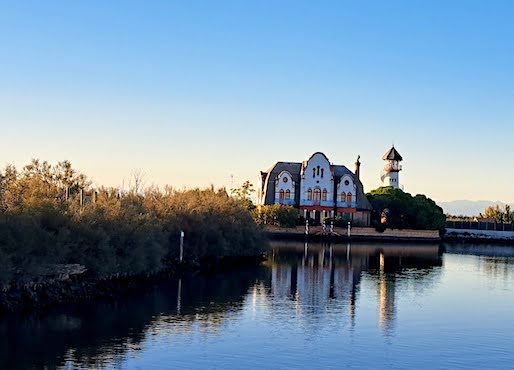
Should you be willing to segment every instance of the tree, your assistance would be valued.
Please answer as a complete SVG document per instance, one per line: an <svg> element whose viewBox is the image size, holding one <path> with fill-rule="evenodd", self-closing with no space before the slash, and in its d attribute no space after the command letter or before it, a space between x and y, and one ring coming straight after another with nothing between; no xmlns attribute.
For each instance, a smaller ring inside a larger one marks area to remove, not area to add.
<svg viewBox="0 0 514 370"><path fill-rule="evenodd" d="M58 164L52 168L53 175L57 186L61 188L68 189L69 194L72 195L78 193L80 189L85 189L89 187L91 183L86 176L78 172L74 169L69 161L65 160L65 161L58 162Z"/></svg>
<svg viewBox="0 0 514 370"><path fill-rule="evenodd" d="M239 200L245 208L249 209L250 210L255 208L254 204L253 203L250 198L251 196L255 191L254 187L253 189L253 184L248 180L242 184L240 188L232 188L230 191L232 196Z"/></svg>
<svg viewBox="0 0 514 370"><path fill-rule="evenodd" d="M252 183L248 180L246 180L241 186L240 188L233 188L229 191L231 191L231 195L234 196L241 198L249 198L255 191L255 190Z"/></svg>
<svg viewBox="0 0 514 370"><path fill-rule="evenodd" d="M387 209L387 226L394 228L433 229L444 230L445 226L446 218L441 207L440 207L432 200L424 195L419 194L413 197L411 194L403 192L401 189L396 189L392 187L381 187L366 194L368 199L373 207L373 220L376 225L381 222L380 218L383 212Z"/></svg>
<svg viewBox="0 0 514 370"><path fill-rule="evenodd" d="M490 218L495 220L495 222L502 223L510 223L514 222L514 212L511 208L511 206L507 204L501 207L497 204L496 205L487 207L484 211L484 213L480 215L485 218Z"/></svg>

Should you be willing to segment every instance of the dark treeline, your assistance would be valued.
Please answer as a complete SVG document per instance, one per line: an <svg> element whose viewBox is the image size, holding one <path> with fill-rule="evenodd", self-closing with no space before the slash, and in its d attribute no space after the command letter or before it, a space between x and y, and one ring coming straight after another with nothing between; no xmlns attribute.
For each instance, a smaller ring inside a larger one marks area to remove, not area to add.
<svg viewBox="0 0 514 370"><path fill-rule="evenodd" d="M418 229L439 230L443 232L445 228L446 218L441 207L440 207L431 199L421 194L413 196L400 189L396 189L392 187L380 187L366 194L373 208L372 217L372 221L374 225L382 228L388 227L401 229L405 228Z"/></svg>
<svg viewBox="0 0 514 370"><path fill-rule="evenodd" d="M122 274L152 273L174 264L178 258L181 229L185 232L185 260L191 263L199 263L204 257L253 256L261 254L264 243L261 230L254 222L250 213L240 201L229 196L225 190L206 189L178 190L168 187L163 190L152 188L142 191L137 178L132 187L125 191L113 188L92 189L86 176L75 171L69 162L62 162L54 165L34 160L20 171L9 165L1 175L0 192L0 282L4 286L10 282L33 282L59 273L59 269L66 265L77 264L85 267L90 275L102 278Z"/></svg>

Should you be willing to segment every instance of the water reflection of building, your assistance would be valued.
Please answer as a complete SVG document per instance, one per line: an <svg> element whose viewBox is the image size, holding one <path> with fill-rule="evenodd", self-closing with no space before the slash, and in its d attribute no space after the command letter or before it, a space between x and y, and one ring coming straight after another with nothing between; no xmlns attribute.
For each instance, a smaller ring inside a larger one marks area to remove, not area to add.
<svg viewBox="0 0 514 370"><path fill-rule="evenodd" d="M331 305L347 305L350 322L354 322L357 301L361 280L365 278L377 286L378 320L379 326L386 334L393 330L396 316L395 293L399 271L405 268L414 268L422 270L419 276L427 275L434 266L442 266L438 245L373 245L363 244L326 247L316 244L308 246L296 243L278 243L273 245L274 249L273 258L271 291L274 297L295 300L302 309L314 314L321 313Z"/></svg>
<svg viewBox="0 0 514 370"><path fill-rule="evenodd" d="M386 263L384 254L380 254L380 266L379 277L377 282L379 299L379 327L386 332L390 332L394 327L394 323L396 315L395 306L395 276L389 276L385 273ZM398 260L402 260L400 256Z"/></svg>

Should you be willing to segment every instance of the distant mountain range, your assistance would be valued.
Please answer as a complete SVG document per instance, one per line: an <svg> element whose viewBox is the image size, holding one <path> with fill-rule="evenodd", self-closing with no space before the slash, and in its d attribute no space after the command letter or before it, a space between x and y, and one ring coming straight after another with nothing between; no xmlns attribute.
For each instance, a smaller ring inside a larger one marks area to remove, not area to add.
<svg viewBox="0 0 514 370"><path fill-rule="evenodd" d="M504 207L505 203L497 201L496 202L492 201L482 200L478 201L462 200L455 200L457 201L441 202L436 203L443 209L445 214L457 215L474 216L478 216L479 214L484 212L485 208L496 205L497 204ZM514 203L510 205L514 208Z"/></svg>

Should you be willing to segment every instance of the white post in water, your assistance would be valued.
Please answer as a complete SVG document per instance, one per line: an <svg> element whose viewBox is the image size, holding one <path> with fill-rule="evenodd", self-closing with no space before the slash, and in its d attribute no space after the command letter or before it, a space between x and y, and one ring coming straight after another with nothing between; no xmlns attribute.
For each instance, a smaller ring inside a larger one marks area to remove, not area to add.
<svg viewBox="0 0 514 370"><path fill-rule="evenodd" d="M306 219L305 230L305 235L308 236L309 234L309 221L310 220Z"/></svg>
<svg viewBox="0 0 514 370"><path fill-rule="evenodd" d="M181 279L179 279L178 283L177 300L177 313L180 314L181 308L181 294L182 286Z"/></svg>
<svg viewBox="0 0 514 370"><path fill-rule="evenodd" d="M351 224L352 223L348 222L347 227L347 235L349 239L351 236Z"/></svg>
<svg viewBox="0 0 514 370"><path fill-rule="evenodd" d="M181 231L180 236L180 252L179 261L181 264L183 259L183 255L184 237L184 231Z"/></svg>

